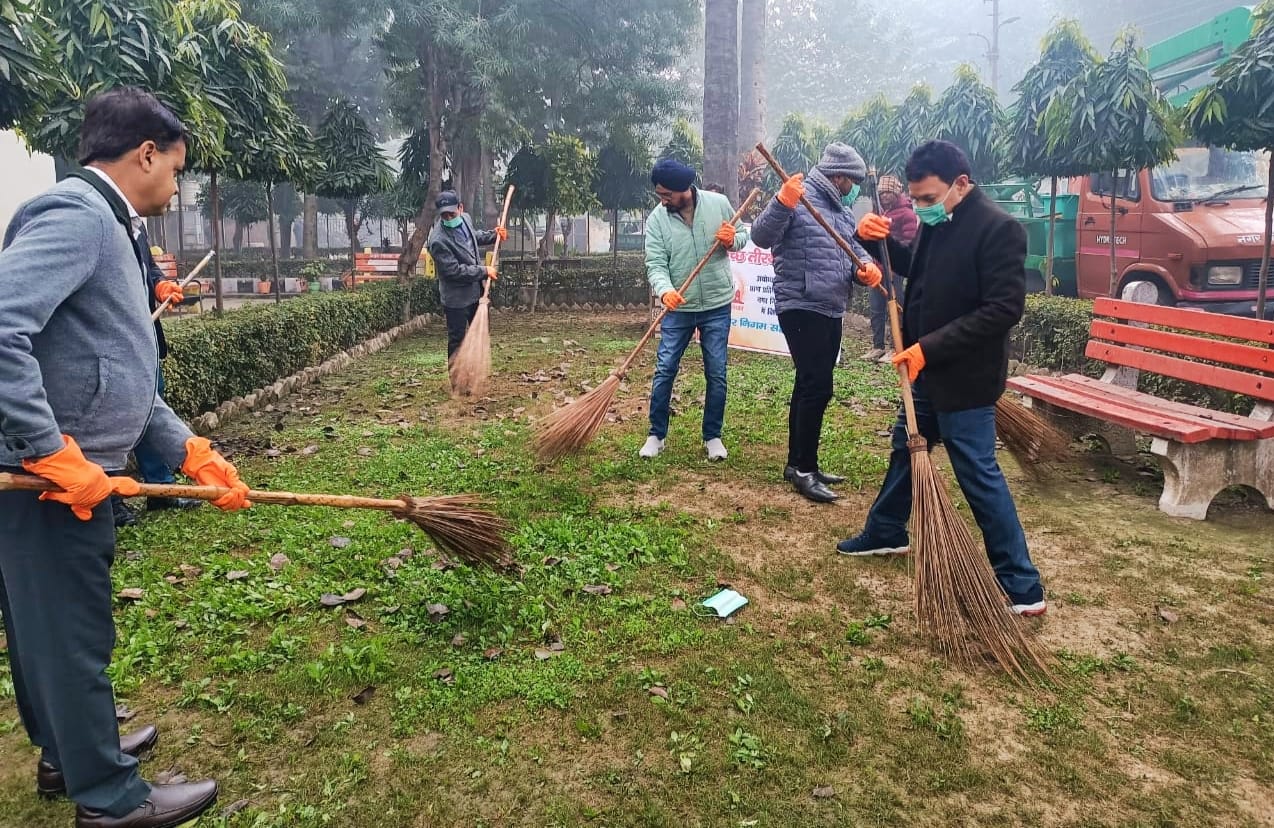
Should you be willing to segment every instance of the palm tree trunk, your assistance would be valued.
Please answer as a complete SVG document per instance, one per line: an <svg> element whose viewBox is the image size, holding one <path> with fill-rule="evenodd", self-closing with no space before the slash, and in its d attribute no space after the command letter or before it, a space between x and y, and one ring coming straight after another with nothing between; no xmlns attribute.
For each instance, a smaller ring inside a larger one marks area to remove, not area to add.
<svg viewBox="0 0 1274 828"><path fill-rule="evenodd" d="M307 259L315 259L318 254L318 197L312 194L308 194L304 196L303 207L302 256Z"/></svg>
<svg viewBox="0 0 1274 828"><path fill-rule="evenodd" d="M1117 294L1118 282L1118 272L1116 254L1116 230L1119 171L1115 170L1112 176L1111 208L1110 217L1110 279L1109 296L1119 298Z"/></svg>
<svg viewBox="0 0 1274 828"><path fill-rule="evenodd" d="M742 0L740 48L740 103L738 151L744 154L764 138L764 123L766 118L765 67L765 43L767 4L766 0Z"/></svg>
<svg viewBox="0 0 1274 828"><path fill-rule="evenodd" d="M1052 176L1050 192L1051 197L1048 221L1048 233L1046 254L1045 295L1053 295L1054 244L1056 221L1056 204L1058 181L1057 176Z"/></svg>
<svg viewBox="0 0 1274 828"><path fill-rule="evenodd" d="M276 304L281 303L281 282L278 263L278 253L274 230L273 185L267 182L266 187L267 212L268 216L266 224L272 262L273 278L273 291Z"/></svg>
<svg viewBox="0 0 1274 828"><path fill-rule="evenodd" d="M221 259L221 226L219 196L217 178L217 173L214 169L210 172L209 193L210 198L211 232L215 255L213 260L214 268L214 275L215 309L218 316L224 312Z"/></svg>
<svg viewBox="0 0 1274 828"><path fill-rule="evenodd" d="M1258 319L1265 319L1266 294L1269 282L1269 274L1271 259L1271 235L1274 228L1274 165L1271 165L1268 175L1267 194L1265 201L1264 224L1264 230L1265 234L1262 261L1259 272L1257 290L1256 315Z"/></svg>
<svg viewBox="0 0 1274 828"><path fill-rule="evenodd" d="M739 128L738 13L738 0L705 0L705 58L703 143L704 147L704 182L719 184L732 203L737 201L737 172L735 168L738 152Z"/></svg>

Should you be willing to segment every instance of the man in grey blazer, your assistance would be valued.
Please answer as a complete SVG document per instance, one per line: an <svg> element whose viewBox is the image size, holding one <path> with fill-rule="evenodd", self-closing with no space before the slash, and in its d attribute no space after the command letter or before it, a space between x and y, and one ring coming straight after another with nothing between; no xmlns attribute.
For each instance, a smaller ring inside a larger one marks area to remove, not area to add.
<svg viewBox="0 0 1274 828"><path fill-rule="evenodd" d="M150 287L138 238L143 216L161 214L174 194L186 158L185 130L179 120L146 91L121 87L88 101L79 144L82 168L18 209L6 232L0 258L0 471L34 473L58 485L58 493L0 492L0 598L19 713L32 743L41 748L36 790L49 797L66 795L77 803L76 828L170 828L195 818L215 803L218 785L212 781L150 786L139 777L136 756L153 745L158 733L151 727L120 739L112 687L106 672L114 642L110 569L116 548L109 495L137 495L137 483L119 475L131 450L145 437L169 465L201 483L231 489L216 505L226 511L245 507L247 490L234 467L191 431L157 395L158 353L148 302Z"/></svg>

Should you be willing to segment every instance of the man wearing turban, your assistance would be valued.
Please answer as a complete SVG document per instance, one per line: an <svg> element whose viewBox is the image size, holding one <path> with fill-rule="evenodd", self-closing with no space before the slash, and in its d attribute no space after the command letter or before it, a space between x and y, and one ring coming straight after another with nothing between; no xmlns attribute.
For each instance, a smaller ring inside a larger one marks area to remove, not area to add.
<svg viewBox="0 0 1274 828"><path fill-rule="evenodd" d="M672 392L682 356L694 332L698 330L707 386L702 426L702 440L709 460L720 461L728 456L721 438L727 394L727 348L734 291L728 252L742 249L748 241L747 231L733 223L733 208L726 196L694 187L695 170L673 159L663 159L654 166L651 177L659 203L647 221L645 241L646 266L649 284L668 312L664 315L649 409L650 432L639 456L652 459L663 451L668 430ZM716 241L721 245L683 295L678 288Z"/></svg>

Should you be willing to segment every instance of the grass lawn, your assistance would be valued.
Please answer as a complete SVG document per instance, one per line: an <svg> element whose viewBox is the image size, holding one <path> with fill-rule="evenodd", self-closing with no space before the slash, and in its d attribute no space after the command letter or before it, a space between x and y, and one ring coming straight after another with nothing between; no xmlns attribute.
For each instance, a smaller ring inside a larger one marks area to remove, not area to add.
<svg viewBox="0 0 1274 828"><path fill-rule="evenodd" d="M823 467L849 477L835 506L807 504L781 481L791 369L786 359L732 352L726 434L730 460L709 466L698 438L703 382L698 353L686 356L667 452L655 461L638 460L654 348L649 349L593 447L556 467L539 466L529 450L532 420L603 376L641 334L639 315L498 315L493 318L495 385L487 399L457 403L446 396L442 328L411 338L215 436L255 487L384 495L477 492L489 495L513 524L522 580L446 565L416 529L378 513L259 506L243 513L162 513L120 533L115 588L144 590L143 598L117 602L119 640L111 673L132 725L159 723L162 743L143 771L219 778L222 799L200 826L394 828L413 826L1125 826L1274 825L1274 516L1241 493L1228 495L1205 523L1171 519L1156 510L1159 482L1150 471L1085 456L1055 479L1036 483L1004 461L1051 604L1047 619L1027 623L1059 660L1059 685L1024 689L987 670L957 670L934 657L915 633L906 562L839 560L833 543L860 527L883 473L897 393L891 370L850 360L837 373L837 393L824 432ZM18 721L7 664L0 662L0 826L27 828L70 825L73 807L35 799L35 756ZM727 623L693 612L720 585L732 585L752 602ZM350 602L328 608L322 596L348 595ZM866 349L851 338L846 355Z"/></svg>

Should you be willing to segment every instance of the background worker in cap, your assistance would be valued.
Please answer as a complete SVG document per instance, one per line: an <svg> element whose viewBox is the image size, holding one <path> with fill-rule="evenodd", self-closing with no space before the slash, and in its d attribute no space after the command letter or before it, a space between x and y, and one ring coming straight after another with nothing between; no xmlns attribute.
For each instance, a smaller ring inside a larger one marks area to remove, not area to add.
<svg viewBox="0 0 1274 828"><path fill-rule="evenodd" d="M138 494L134 480L108 475L123 468L128 454L144 436L169 463L200 483L232 490L214 504L227 511L245 507L247 490L234 467L189 429L157 395L157 345L148 305L149 287L139 235L143 215L160 215L174 195L186 155L184 126L149 93L120 87L87 102L78 158L85 167L19 208L7 229L0 258L0 470L40 475L62 489L55 493L0 491L0 610L4 617L17 706L31 742L41 748L36 789L45 796L67 795L77 803L76 828L164 828L192 820L215 803L218 785L212 781L150 786L139 777L135 755L155 744L154 727L120 739L108 666L114 641L110 568L116 547L108 496Z"/></svg>
<svg viewBox="0 0 1274 828"><path fill-rule="evenodd" d="M669 312L663 318L649 410L650 433L639 454L649 459L662 453L669 426L671 397L681 358L694 332L698 329L707 388L702 426L702 440L709 460L726 460L727 452L721 438L727 394L727 348L734 288L727 251L741 250L747 243L748 233L732 222L734 210L726 196L694 187L695 170L677 161L664 158L653 167L651 179L660 203L652 212L646 225L645 248L647 275L652 290ZM677 289L716 240L724 248L710 259L683 296Z"/></svg>
<svg viewBox="0 0 1274 828"><path fill-rule="evenodd" d="M482 264L479 247L493 245L497 239L504 241L508 234L505 227L497 226L493 231L479 231L474 228L456 193L450 190L441 192L434 203L438 215L427 242L428 251L434 260L448 333L448 360L460 346L468 327L476 314L484 280L497 278L497 268Z"/></svg>
<svg viewBox="0 0 1274 828"><path fill-rule="evenodd" d="M911 247L919 229L919 221L908 197L904 194L901 181L896 176L887 175L879 177L878 194L884 218L890 221L890 238L903 247ZM869 298L872 349L862 355L862 360L888 363L895 353L886 347L886 332L888 327L887 298L879 291L871 291ZM902 276L896 272L893 277L893 294L901 298L904 289Z"/></svg>
<svg viewBox="0 0 1274 828"><path fill-rule="evenodd" d="M774 260L774 298L779 322L792 356L796 374L789 409L788 457L783 475L801 495L815 502L833 502L838 496L828 487L844 479L819 469L818 450L825 410L833 395L833 371L840 348L844 314L855 278L871 288L881 283L881 272L854 238L856 223L851 210L867 172L865 162L855 149L836 141L826 147L818 164L805 176L799 173L790 177L752 225L752 240L757 246L772 249ZM866 266L861 272L800 202L803 195L853 247Z"/></svg>

